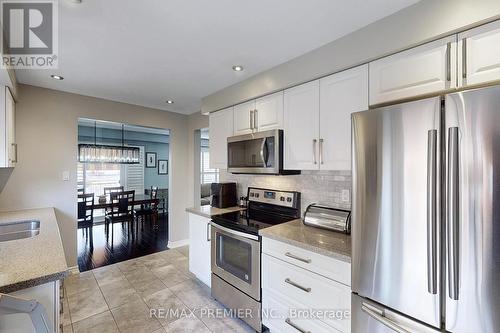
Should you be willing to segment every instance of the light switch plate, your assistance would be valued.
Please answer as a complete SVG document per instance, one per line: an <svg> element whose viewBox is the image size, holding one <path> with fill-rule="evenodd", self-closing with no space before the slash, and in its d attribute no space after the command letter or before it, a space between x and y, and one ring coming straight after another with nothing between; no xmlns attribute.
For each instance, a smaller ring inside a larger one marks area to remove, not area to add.
<svg viewBox="0 0 500 333"><path fill-rule="evenodd" d="M69 181L70 179L70 172L68 171L63 171L62 174L62 180L65 181Z"/></svg>
<svg viewBox="0 0 500 333"><path fill-rule="evenodd" d="M350 200L350 190L346 189L345 189L341 191L343 192L342 193L341 195L342 201L347 202L351 201Z"/></svg>

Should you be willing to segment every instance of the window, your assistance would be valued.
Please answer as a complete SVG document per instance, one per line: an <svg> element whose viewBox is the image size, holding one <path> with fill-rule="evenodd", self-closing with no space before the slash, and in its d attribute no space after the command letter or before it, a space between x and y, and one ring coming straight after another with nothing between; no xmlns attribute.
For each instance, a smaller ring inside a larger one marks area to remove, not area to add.
<svg viewBox="0 0 500 333"><path fill-rule="evenodd" d="M98 196L104 194L104 187L115 187L121 185L121 164L101 163L78 163L78 186L82 185L85 189L85 193L94 193L96 200Z"/></svg>
<svg viewBox="0 0 500 333"><path fill-rule="evenodd" d="M219 178L219 170L217 169L213 169L209 167L209 151L208 147L202 147L201 150L201 182L202 184L209 183L218 182Z"/></svg>

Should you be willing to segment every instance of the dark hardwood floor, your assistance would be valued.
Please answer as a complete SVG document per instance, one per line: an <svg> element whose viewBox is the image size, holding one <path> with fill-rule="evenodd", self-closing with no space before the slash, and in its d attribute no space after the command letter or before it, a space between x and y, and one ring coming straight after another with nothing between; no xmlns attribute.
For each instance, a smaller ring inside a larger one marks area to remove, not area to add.
<svg viewBox="0 0 500 333"><path fill-rule="evenodd" d="M138 257L169 249L167 248L168 238L168 216L160 216L157 229L153 228L150 219L146 219L143 223L139 222L137 228L135 224L132 231L129 223L114 223L113 228L109 227L109 233L107 238L104 224L98 224L93 226L85 227L79 226L77 231L78 245L78 265L81 272Z"/></svg>

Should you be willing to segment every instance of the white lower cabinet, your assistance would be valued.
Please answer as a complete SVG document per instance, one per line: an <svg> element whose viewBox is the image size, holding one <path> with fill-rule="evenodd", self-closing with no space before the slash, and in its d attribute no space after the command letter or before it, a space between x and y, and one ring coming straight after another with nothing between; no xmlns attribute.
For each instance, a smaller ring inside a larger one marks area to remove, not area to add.
<svg viewBox="0 0 500 333"><path fill-rule="evenodd" d="M272 332L296 332L300 330L314 332L337 332L350 333L351 290L349 285L333 279L331 274L324 275L325 271L318 270L313 263L328 267L330 271L336 271L335 266L338 266L340 270L350 270L350 265L335 259L301 249L299 254L297 247L264 238L262 250L262 258L263 322ZM277 253L276 246L281 246L288 258L296 257L305 260L310 266L306 269L291 263L291 260L285 260L275 257ZM343 281L345 275L339 275Z"/></svg>
<svg viewBox="0 0 500 333"><path fill-rule="evenodd" d="M194 214L189 213L189 250L189 269L197 278L210 287L211 285L211 258L210 223L211 219Z"/></svg>
<svg viewBox="0 0 500 333"><path fill-rule="evenodd" d="M324 333L339 333L341 332L321 321L307 318L307 316L299 316L298 314L305 309L294 306L278 296L267 290L263 290L262 302L263 314L265 318L263 320L264 324L269 329L271 333L295 333L299 332Z"/></svg>
<svg viewBox="0 0 500 333"><path fill-rule="evenodd" d="M14 292L9 295L25 300L36 300L42 305L46 313L50 328L51 328L50 333L60 333L60 324L60 281L58 280ZM15 313L11 314L2 314L0 317L0 333L33 333L37 332L29 315L25 313Z"/></svg>

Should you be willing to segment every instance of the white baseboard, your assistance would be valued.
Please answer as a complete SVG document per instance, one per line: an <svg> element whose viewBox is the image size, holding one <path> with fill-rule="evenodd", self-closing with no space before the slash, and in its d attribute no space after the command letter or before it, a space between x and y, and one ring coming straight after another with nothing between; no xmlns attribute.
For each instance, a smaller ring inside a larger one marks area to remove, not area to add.
<svg viewBox="0 0 500 333"><path fill-rule="evenodd" d="M176 248L184 246L189 245L189 239L183 239L185 240L173 241L169 241L167 246L169 247L167 248L173 249L171 248Z"/></svg>

